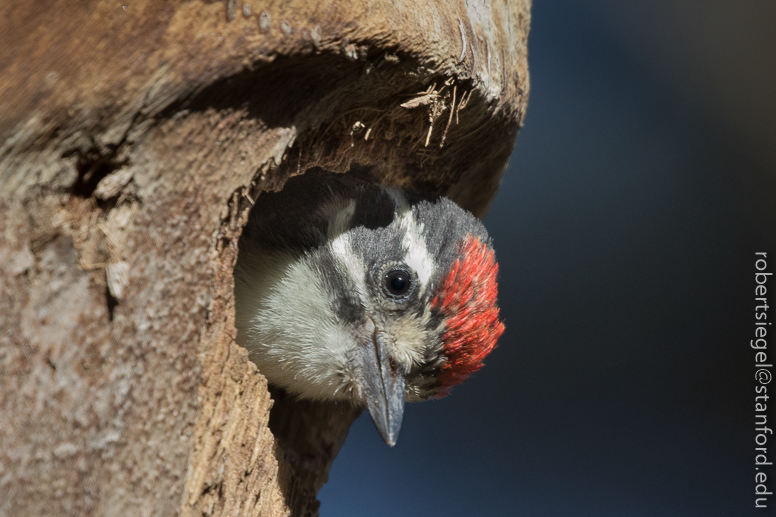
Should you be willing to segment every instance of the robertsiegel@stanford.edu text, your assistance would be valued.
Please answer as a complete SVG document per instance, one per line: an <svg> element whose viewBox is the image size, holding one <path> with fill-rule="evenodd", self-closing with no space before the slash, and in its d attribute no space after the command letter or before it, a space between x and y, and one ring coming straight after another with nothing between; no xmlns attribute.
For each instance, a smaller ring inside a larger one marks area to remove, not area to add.
<svg viewBox="0 0 776 517"><path fill-rule="evenodd" d="M768 460L768 440L773 434L773 430L767 426L767 402L769 398L767 387L771 380L772 376L771 370L773 366L767 355L767 328L772 324L767 321L768 317L767 290L766 283L773 273L767 271L767 253L758 251L755 255L755 338L750 341L750 346L755 352L755 449L755 508L767 508L768 496L772 495L767 483L767 476L760 467L772 466L773 462Z"/></svg>

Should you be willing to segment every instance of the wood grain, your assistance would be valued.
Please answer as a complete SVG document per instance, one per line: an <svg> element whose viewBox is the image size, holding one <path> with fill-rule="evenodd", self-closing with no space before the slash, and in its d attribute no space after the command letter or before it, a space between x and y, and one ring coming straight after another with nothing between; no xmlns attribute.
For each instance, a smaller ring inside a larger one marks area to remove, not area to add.
<svg viewBox="0 0 776 517"><path fill-rule="evenodd" d="M344 173L354 166L369 166L380 181L442 192L481 216L494 196L524 116L528 89L526 40L529 23L529 1L425 0L227 2L150 0L128 2L47 0L0 3L0 516L75 515L315 515L315 493L267 428L272 404L266 382L234 340L232 274L240 232L248 210L263 191L279 189L287 178L316 165ZM314 487L324 481L329 463L322 462Z"/></svg>

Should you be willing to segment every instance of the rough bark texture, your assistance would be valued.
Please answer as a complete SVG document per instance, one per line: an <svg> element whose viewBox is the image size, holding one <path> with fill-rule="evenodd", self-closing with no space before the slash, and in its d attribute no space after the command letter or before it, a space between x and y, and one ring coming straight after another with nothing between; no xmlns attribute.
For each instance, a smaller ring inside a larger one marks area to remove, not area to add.
<svg viewBox="0 0 776 517"><path fill-rule="evenodd" d="M375 0L368 2L285 0L261 3L142 0L130 2L0 2L0 516L75 515L299 515L318 511L314 493L325 480L330 460L319 462L315 476L283 453L267 426L272 400L264 379L234 340L232 274L239 235L248 210L261 191L280 188L287 178L316 165L344 173L353 165L367 165L385 183L420 187L448 195L477 214L483 214L496 191L520 125L527 100L526 44L530 0Z"/></svg>

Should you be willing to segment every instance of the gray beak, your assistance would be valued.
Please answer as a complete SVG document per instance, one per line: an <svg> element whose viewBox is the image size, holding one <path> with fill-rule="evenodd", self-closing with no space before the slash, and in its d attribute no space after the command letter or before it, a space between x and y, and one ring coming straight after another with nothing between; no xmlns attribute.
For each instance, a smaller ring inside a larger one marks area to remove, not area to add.
<svg viewBox="0 0 776 517"><path fill-rule="evenodd" d="M387 445L394 446L397 440L403 416L405 389L405 371L390 358L384 337L381 332L375 331L371 341L364 344L361 348L366 402L369 413L379 433Z"/></svg>

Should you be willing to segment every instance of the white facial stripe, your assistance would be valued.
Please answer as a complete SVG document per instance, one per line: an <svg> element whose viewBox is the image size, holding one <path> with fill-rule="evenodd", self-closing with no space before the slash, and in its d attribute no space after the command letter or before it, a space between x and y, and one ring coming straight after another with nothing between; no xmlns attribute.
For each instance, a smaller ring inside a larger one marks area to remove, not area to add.
<svg viewBox="0 0 776 517"><path fill-rule="evenodd" d="M346 233L342 233L332 241L331 246L334 257L339 260L355 283L361 300L363 301L367 300L365 280L365 268L357 256L352 250L350 243L350 234Z"/></svg>
<svg viewBox="0 0 776 517"><path fill-rule="evenodd" d="M350 224L355 211L356 205L355 200L349 200L345 205L338 208L334 217L330 218L328 233L331 240L331 248L334 256L342 265L355 283L361 301L367 301L365 279L366 275L365 268L357 256L352 250L350 242L350 234L346 232L350 228Z"/></svg>
<svg viewBox="0 0 776 517"><path fill-rule="evenodd" d="M356 204L355 200L351 200L335 206L331 205L323 209L329 224L327 229L328 239L335 239L346 232L350 228L350 224L355 212Z"/></svg>
<svg viewBox="0 0 776 517"><path fill-rule="evenodd" d="M425 240L422 235L423 225L417 223L411 212L402 219L401 224L407 231L404 243L407 247L407 254L405 257L405 263L417 272L421 285L425 289L430 279L434 272L434 265L426 247Z"/></svg>
<svg viewBox="0 0 776 517"><path fill-rule="evenodd" d="M424 225L417 222L411 209L405 197L398 191L394 189L389 189L389 191L394 198L396 203L396 212L399 226L405 230L405 236L403 243L406 254L404 258L405 263L417 272L422 289L425 289L434 272L434 264L432 259L428 252L423 234Z"/></svg>
<svg viewBox="0 0 776 517"><path fill-rule="evenodd" d="M391 188L385 188L386 192L389 193L394 200L395 204L395 213L400 217L406 214L410 209L409 204L406 198L399 190Z"/></svg>

